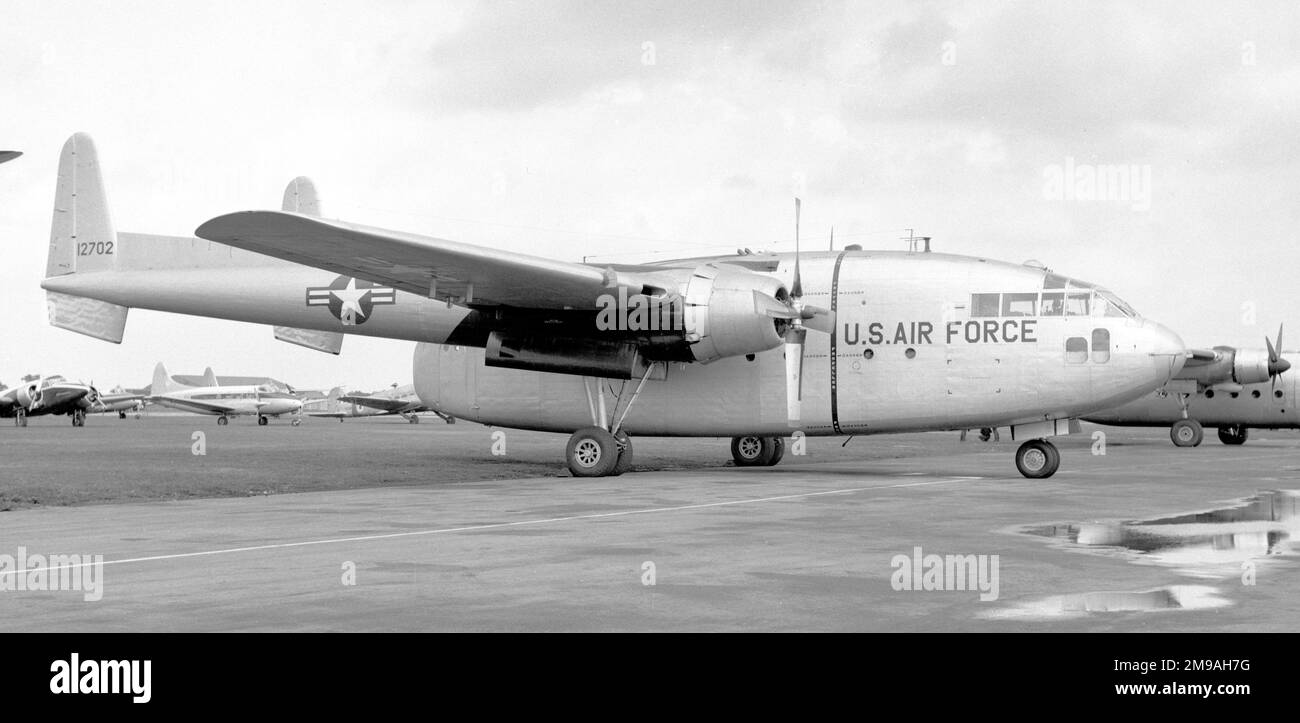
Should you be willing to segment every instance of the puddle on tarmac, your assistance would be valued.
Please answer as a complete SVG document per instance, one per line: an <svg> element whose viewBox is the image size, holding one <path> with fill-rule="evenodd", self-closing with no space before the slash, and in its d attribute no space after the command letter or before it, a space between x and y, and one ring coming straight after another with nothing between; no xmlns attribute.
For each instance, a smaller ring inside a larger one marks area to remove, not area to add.
<svg viewBox="0 0 1300 723"><path fill-rule="evenodd" d="M1300 550L1300 492L1291 490L1264 492L1231 506L1209 511L1134 521L1048 525L1021 528L1021 532L1050 538L1070 550L1123 557L1136 563L1166 566L1188 576L1209 579L1240 576L1245 561L1259 562L1272 557L1294 557Z"/></svg>
<svg viewBox="0 0 1300 723"><path fill-rule="evenodd" d="M1300 490L1266 491L1225 507L1208 511L1134 521L1040 525L1019 528L1019 532L1048 538L1055 545L1074 552L1117 557L1133 563L1168 567L1183 575L1206 580L1240 579L1248 565L1288 564L1300 551ZM990 612L988 618L1073 616L1101 612L1124 612L1214 608L1232 604L1220 596L1216 588L1203 585L1177 585L1142 591L1103 591L1054 596Z"/></svg>
<svg viewBox="0 0 1300 723"><path fill-rule="evenodd" d="M990 619L1047 618L1076 617L1092 613L1119 612L1140 612L1207 609L1228 606L1230 602L1220 597L1215 587L1196 585L1178 585L1143 591L1106 591L1054 596L1039 600L1013 604L1007 607L990 611L982 616Z"/></svg>

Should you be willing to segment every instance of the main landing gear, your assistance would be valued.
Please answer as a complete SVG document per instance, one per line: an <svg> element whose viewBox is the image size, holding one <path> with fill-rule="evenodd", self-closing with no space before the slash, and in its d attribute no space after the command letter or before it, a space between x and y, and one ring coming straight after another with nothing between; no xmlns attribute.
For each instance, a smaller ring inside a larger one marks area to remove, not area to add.
<svg viewBox="0 0 1300 723"><path fill-rule="evenodd" d="M785 440L780 437L741 436L732 438L731 445L731 450L734 462L738 466L773 466L780 462L784 454Z"/></svg>
<svg viewBox="0 0 1300 723"><path fill-rule="evenodd" d="M84 427L86 420L86 411L81 409L75 409L70 416L72 417L71 422L74 427Z"/></svg>
<svg viewBox="0 0 1300 723"><path fill-rule="evenodd" d="M229 422L229 418L224 415L217 418L217 424L221 426L226 426Z"/></svg>
<svg viewBox="0 0 1300 723"><path fill-rule="evenodd" d="M1017 468L1023 476L1033 479L1047 478L1053 475L1059 467L1060 461L1060 454L1056 448L1051 442L1044 439L1035 439L1023 443L1016 452L1015 459Z"/></svg>
<svg viewBox="0 0 1300 723"><path fill-rule="evenodd" d="M572 434L566 447L566 459L569 470L576 477L618 476L630 470L633 462L633 450L630 438L620 427L658 362L652 362L634 389L628 395L628 381L623 381L618 391L609 390L614 399L612 408L607 410L605 394L607 382L603 379L583 377L583 381L593 425L578 430Z"/></svg>
<svg viewBox="0 0 1300 723"><path fill-rule="evenodd" d="M257 422L259 426L265 426L269 424L268 418L264 415L259 415L258 418L258 422Z"/></svg>
<svg viewBox="0 0 1300 723"><path fill-rule="evenodd" d="M1219 427L1217 430L1218 437L1223 444L1235 446L1244 444L1247 440L1248 434L1248 428L1238 425L1231 425L1233 426Z"/></svg>
<svg viewBox="0 0 1300 723"><path fill-rule="evenodd" d="M28 422L25 409L19 407L15 413L15 427L28 427Z"/></svg>
<svg viewBox="0 0 1300 723"><path fill-rule="evenodd" d="M1203 441L1203 427L1194 419L1181 419L1174 423L1170 430L1171 439L1176 446L1183 447L1196 447Z"/></svg>

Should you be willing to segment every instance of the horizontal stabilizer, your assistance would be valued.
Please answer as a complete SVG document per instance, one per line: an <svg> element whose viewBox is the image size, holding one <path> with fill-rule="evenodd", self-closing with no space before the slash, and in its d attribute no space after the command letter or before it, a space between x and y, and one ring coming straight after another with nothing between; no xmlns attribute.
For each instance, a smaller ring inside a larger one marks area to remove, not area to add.
<svg viewBox="0 0 1300 723"><path fill-rule="evenodd" d="M276 339L315 350L336 355L340 354L343 337L343 333L310 330L290 327L276 326L273 331Z"/></svg>
<svg viewBox="0 0 1300 723"><path fill-rule="evenodd" d="M130 308L85 297L78 297L52 291L47 291L47 303L50 325L114 343L121 343L128 314Z"/></svg>
<svg viewBox="0 0 1300 723"><path fill-rule="evenodd" d="M18 151L0 151L0 164L14 159L22 155L22 153Z"/></svg>

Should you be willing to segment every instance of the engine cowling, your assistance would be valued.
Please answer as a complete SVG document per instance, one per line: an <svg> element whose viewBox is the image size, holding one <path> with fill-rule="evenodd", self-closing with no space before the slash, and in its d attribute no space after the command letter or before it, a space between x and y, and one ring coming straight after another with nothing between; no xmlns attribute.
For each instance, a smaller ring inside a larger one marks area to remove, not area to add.
<svg viewBox="0 0 1300 723"><path fill-rule="evenodd" d="M1250 349L1238 349L1233 357L1232 372L1233 381L1242 384L1249 384L1269 381L1270 377L1268 353L1262 350Z"/></svg>
<svg viewBox="0 0 1300 723"><path fill-rule="evenodd" d="M710 263L696 269L683 288L685 336L695 361L705 363L726 357L756 353L775 348L783 343L782 330L787 321L781 315L788 312L786 289L779 280L722 264Z"/></svg>
<svg viewBox="0 0 1300 723"><path fill-rule="evenodd" d="M17 389L15 397L21 407L29 410L39 404L41 396L39 383L34 382L25 384Z"/></svg>

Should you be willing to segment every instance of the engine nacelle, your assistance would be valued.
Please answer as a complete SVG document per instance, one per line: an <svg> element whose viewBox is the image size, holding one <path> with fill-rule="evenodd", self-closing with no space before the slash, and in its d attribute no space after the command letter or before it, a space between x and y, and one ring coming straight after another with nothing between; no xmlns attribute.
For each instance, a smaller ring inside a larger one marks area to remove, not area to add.
<svg viewBox="0 0 1300 723"><path fill-rule="evenodd" d="M1234 355L1232 373L1234 381L1240 384L1249 384L1269 381L1271 376L1269 370L1269 358L1266 351L1254 349L1238 349Z"/></svg>
<svg viewBox="0 0 1300 723"><path fill-rule="evenodd" d="M695 360L704 363L727 357L761 352L780 346L783 341L781 330L786 321L766 312L783 310L788 294L780 280L720 264L707 264L695 269L683 289L685 336Z"/></svg>
<svg viewBox="0 0 1300 723"><path fill-rule="evenodd" d="M33 382L24 385L18 388L15 395L19 405L25 409L29 410L39 404L41 397L40 387L38 382Z"/></svg>

